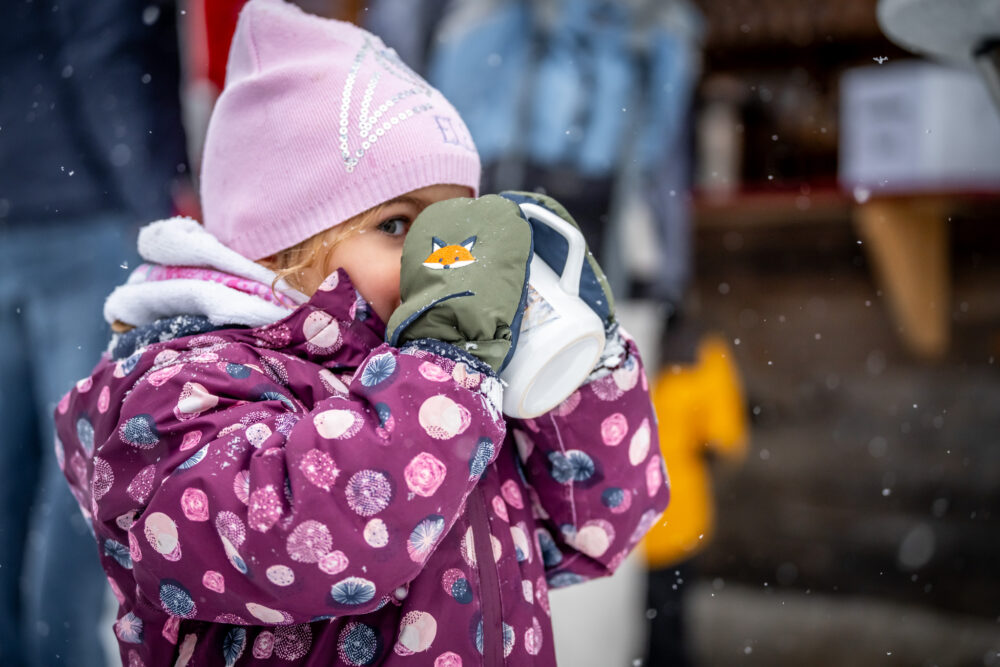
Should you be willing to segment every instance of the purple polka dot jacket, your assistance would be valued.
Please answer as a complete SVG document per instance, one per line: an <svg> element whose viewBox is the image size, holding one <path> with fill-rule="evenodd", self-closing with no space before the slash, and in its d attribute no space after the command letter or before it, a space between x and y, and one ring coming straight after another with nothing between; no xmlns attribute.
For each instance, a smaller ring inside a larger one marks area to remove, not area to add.
<svg viewBox="0 0 1000 667"><path fill-rule="evenodd" d="M115 630L125 665L303 665L554 666L548 590L612 573L665 508L669 494L644 373L634 343L626 338L619 365L595 376L552 412L531 420L505 420L499 411L502 385L489 368L452 346L426 339L398 349L383 343L384 327L341 270L309 300L276 323L255 327L189 329L167 325L108 356L60 402L56 411L57 455L74 495L93 527L103 567L120 605Z"/></svg>

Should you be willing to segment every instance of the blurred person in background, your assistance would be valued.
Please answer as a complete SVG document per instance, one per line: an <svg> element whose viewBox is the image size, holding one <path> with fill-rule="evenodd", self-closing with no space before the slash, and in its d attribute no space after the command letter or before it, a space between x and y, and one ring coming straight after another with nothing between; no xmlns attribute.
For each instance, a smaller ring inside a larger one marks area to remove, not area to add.
<svg viewBox="0 0 1000 667"><path fill-rule="evenodd" d="M646 665L680 667L692 664L684 615L685 598L696 573L691 559L710 542L714 521L710 460L715 454L734 462L742 459L746 452L748 428L742 384L728 344L718 335L699 336L694 328L680 317L666 334L660 374L653 383L651 395L658 419L661 451L671 480L671 504L644 541L648 568L647 603L648 631Z"/></svg>
<svg viewBox="0 0 1000 667"><path fill-rule="evenodd" d="M101 315L102 300L131 266L137 222L171 213L172 185L187 170L178 96L179 72L175 4L158 0L138 4L116 0L6 3L0 28L0 342L0 592L0 665L107 665L98 630L106 586L91 536L55 462L51 416L55 404L76 378L85 376L109 336Z"/></svg>
<svg viewBox="0 0 1000 667"><path fill-rule="evenodd" d="M700 72L702 21L698 10L686 0L538 0L469 0L449 3L442 0L372 0L364 15L366 24L400 52L402 59L426 75L454 104L466 121L484 161L483 192L531 187L555 197L574 211L589 245L602 262L616 291L624 295L633 279L626 216L635 201L651 213L662 256L640 292L675 308L690 274L689 150L686 135L693 92Z"/></svg>

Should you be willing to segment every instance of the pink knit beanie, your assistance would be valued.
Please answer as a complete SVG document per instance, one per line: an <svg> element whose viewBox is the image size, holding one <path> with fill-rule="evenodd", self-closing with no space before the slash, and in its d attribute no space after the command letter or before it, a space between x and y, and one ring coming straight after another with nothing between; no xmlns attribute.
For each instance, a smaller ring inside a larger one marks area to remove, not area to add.
<svg viewBox="0 0 1000 667"><path fill-rule="evenodd" d="M205 228L225 244L250 259L261 259L291 246L379 204L419 188L437 184L465 185L478 194L480 160L467 128L452 105L434 88L408 68L379 38L351 24L310 15L281 0L250 0L240 14L231 49L225 88L217 102L207 132L201 178L201 193Z"/></svg>

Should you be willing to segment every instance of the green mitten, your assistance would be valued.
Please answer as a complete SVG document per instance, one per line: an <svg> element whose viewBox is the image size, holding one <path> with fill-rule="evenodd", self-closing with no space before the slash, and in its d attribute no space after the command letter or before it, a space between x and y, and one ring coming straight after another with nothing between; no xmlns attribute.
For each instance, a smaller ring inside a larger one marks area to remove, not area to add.
<svg viewBox="0 0 1000 667"><path fill-rule="evenodd" d="M615 323L613 295L603 271L589 249L587 255L587 263L583 266L580 277L579 296L603 321L606 329L610 329ZM533 251L557 273L561 273L566 260L568 246L565 238L544 224L531 221L534 241ZM499 195L518 204L530 203L539 205L554 213L578 229L579 226L565 208L556 200L548 196L533 192L505 191Z"/></svg>
<svg viewBox="0 0 1000 667"><path fill-rule="evenodd" d="M401 304L391 316L387 326L387 341L394 346L421 339L436 339L453 344L480 359L498 372L505 366L514 350L526 293L526 284L532 252L532 230L516 204L495 194L476 199L460 198L438 202L426 208L413 223L404 243L401 264Z"/></svg>

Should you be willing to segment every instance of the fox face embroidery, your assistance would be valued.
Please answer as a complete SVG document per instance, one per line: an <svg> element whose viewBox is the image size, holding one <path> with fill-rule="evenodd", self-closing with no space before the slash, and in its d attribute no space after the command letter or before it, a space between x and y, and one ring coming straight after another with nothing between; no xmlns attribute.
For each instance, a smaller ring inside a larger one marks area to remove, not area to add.
<svg viewBox="0 0 1000 667"><path fill-rule="evenodd" d="M455 269L467 266L477 261L476 257L472 255L471 251L478 237L472 236L458 244L447 245L444 241L436 237L432 237L432 252L423 263L423 266L433 270Z"/></svg>

